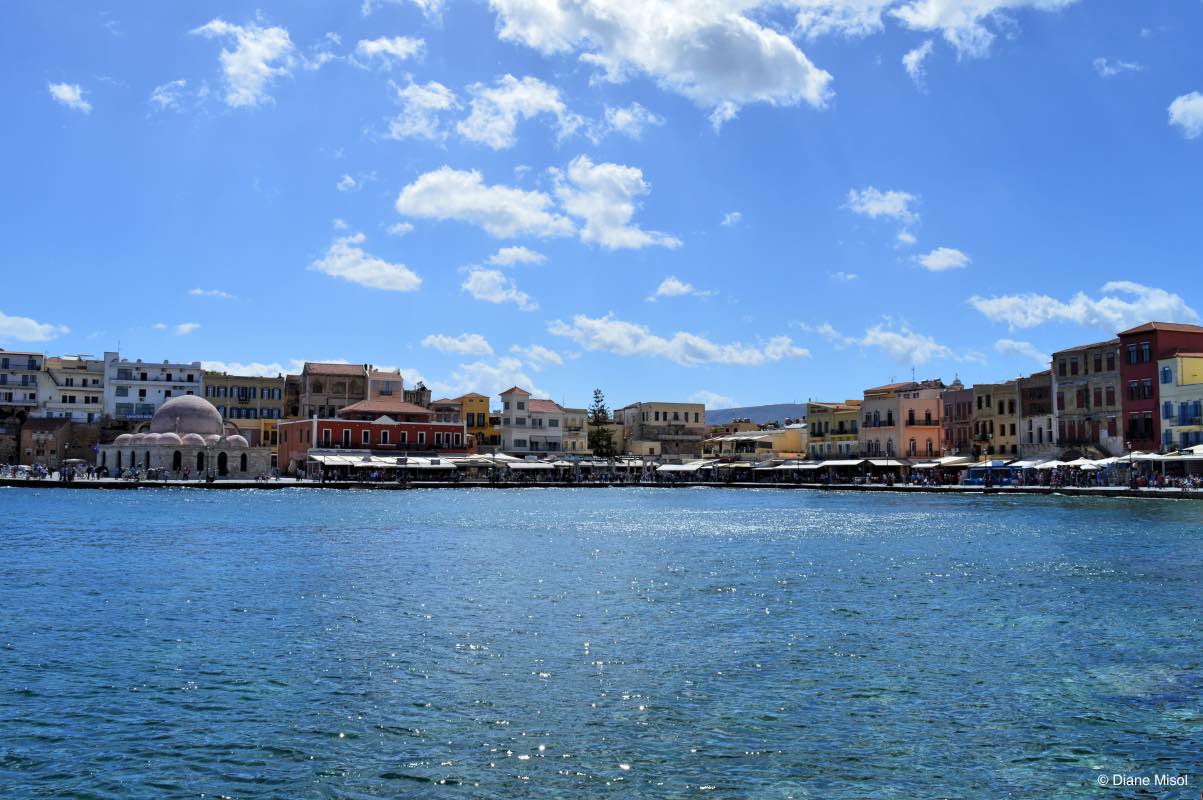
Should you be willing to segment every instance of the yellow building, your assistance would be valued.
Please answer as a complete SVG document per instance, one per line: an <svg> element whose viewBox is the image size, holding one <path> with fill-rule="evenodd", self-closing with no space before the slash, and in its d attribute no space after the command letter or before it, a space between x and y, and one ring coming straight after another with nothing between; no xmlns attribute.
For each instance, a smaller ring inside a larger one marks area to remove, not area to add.
<svg viewBox="0 0 1203 800"><path fill-rule="evenodd" d="M813 459L835 459L853 457L859 452L859 418L862 400L847 400L841 403L812 401L808 403L807 417L808 435L807 457Z"/></svg>
<svg viewBox="0 0 1203 800"><path fill-rule="evenodd" d="M1180 352L1171 357L1159 359L1159 386L1162 439L1162 450L1184 449L1203 443L1203 353Z"/></svg>
<svg viewBox="0 0 1203 800"><path fill-rule="evenodd" d="M973 432L974 456L1018 456L1019 397L1017 381L1013 380L1004 383L974 384Z"/></svg>
<svg viewBox="0 0 1203 800"><path fill-rule="evenodd" d="M278 420L284 417L284 391L285 379L283 375L273 377L233 375L224 372L204 371L204 396L214 405L225 420L233 421L245 435L250 432L260 436L266 431L268 436L255 441L248 435L251 446L268 446L271 442L270 435L274 430L274 424L262 427L261 422Z"/></svg>
<svg viewBox="0 0 1203 800"><path fill-rule="evenodd" d="M479 449L486 450L500 445L500 435L495 426L495 422L499 417L491 415L489 407L490 401L487 396L476 393L469 393L456 398L461 404L461 411L466 428L467 434L473 436Z"/></svg>

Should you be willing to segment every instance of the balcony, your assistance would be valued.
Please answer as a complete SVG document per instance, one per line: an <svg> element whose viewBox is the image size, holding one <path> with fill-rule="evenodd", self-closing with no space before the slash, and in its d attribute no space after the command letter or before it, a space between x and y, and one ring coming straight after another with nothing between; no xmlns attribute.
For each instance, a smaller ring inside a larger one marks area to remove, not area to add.
<svg viewBox="0 0 1203 800"><path fill-rule="evenodd" d="M939 427L941 423L937 420L928 418L921 419L914 419L908 418L905 423L906 427Z"/></svg>

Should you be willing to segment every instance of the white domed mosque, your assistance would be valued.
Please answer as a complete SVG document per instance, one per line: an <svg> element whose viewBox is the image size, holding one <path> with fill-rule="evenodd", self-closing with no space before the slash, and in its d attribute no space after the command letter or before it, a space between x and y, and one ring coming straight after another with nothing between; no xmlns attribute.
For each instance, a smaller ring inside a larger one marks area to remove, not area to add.
<svg viewBox="0 0 1203 800"><path fill-rule="evenodd" d="M183 395L167 400L157 409L149 424L149 431L118 435L112 443L99 446L98 466L106 467L114 476L124 469L161 469L182 475L186 468L195 479L211 473L217 477L251 478L271 473L271 447L251 447L233 423L225 423L215 406L204 398L194 395Z"/></svg>

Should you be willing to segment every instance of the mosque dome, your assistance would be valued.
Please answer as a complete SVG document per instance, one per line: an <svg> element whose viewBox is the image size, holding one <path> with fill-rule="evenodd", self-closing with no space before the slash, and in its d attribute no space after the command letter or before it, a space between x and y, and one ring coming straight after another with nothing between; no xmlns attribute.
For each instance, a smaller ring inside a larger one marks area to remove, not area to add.
<svg viewBox="0 0 1203 800"><path fill-rule="evenodd" d="M220 434L224 428L221 416L214 405L205 399L195 395L181 395L168 400L157 409L150 423L150 431L157 434L168 433L175 433L181 436L192 433L204 436Z"/></svg>
<svg viewBox="0 0 1203 800"><path fill-rule="evenodd" d="M136 433L131 435L131 437L128 441L129 445L138 446L145 444L145 434L140 433Z"/></svg>
<svg viewBox="0 0 1203 800"><path fill-rule="evenodd" d="M132 439L132 435L124 432L116 437L113 442L114 445L123 446L128 445Z"/></svg>
<svg viewBox="0 0 1203 800"><path fill-rule="evenodd" d="M161 446L181 445L183 443L181 437L177 434L173 432L158 434L158 444Z"/></svg>
<svg viewBox="0 0 1203 800"><path fill-rule="evenodd" d="M249 447L249 443L246 438L241 435L232 435L226 438L226 443L232 447L243 447L241 448Z"/></svg>
<svg viewBox="0 0 1203 800"><path fill-rule="evenodd" d="M213 445L218 443L222 437L218 434L209 434L204 436L205 442L210 445Z"/></svg>
<svg viewBox="0 0 1203 800"><path fill-rule="evenodd" d="M141 436L143 445L156 445L160 444L161 438L160 434L154 433L148 433Z"/></svg>
<svg viewBox="0 0 1203 800"><path fill-rule="evenodd" d="M201 435L194 433L186 433L181 438L181 443L184 445L197 446L205 446L205 441Z"/></svg>

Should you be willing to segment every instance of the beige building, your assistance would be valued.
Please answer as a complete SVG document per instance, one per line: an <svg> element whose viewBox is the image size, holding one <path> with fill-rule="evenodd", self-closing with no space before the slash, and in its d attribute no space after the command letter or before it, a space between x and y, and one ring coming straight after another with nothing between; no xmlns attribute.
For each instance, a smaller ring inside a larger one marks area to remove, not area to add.
<svg viewBox="0 0 1203 800"><path fill-rule="evenodd" d="M974 456L1004 456L1017 457L1019 453L1019 435L1020 407L1017 381L1013 380L1004 383L974 384L973 433Z"/></svg>
<svg viewBox="0 0 1203 800"><path fill-rule="evenodd" d="M707 430L704 405L699 403L637 402L615 411L615 421L624 425L625 435L624 454L658 457L699 457L703 451L702 443L707 437Z"/></svg>
<svg viewBox="0 0 1203 800"><path fill-rule="evenodd" d="M39 382L45 359L43 353L29 352L16 352L0 349L0 419L11 418L23 419L37 410L39 405Z"/></svg>
<svg viewBox="0 0 1203 800"><path fill-rule="evenodd" d="M1053 354L1051 375L1057 445L1061 451L1073 448L1096 447L1115 456L1125 451L1121 424L1122 402L1119 363L1120 341L1116 339L1069 348Z"/></svg>
<svg viewBox="0 0 1203 800"><path fill-rule="evenodd" d="M334 418L342 408L367 399L367 381L370 365L305 362L297 388L297 416L304 418ZM396 374L396 392L401 392L401 379L400 374Z"/></svg>
<svg viewBox="0 0 1203 800"><path fill-rule="evenodd" d="M39 406L36 416L51 418L69 418L72 422L89 423L98 423L103 415L105 361L76 356L72 357L47 357L39 381Z"/></svg>
<svg viewBox="0 0 1203 800"><path fill-rule="evenodd" d="M591 453L588 444L588 411L583 408L563 408L563 435L562 444L564 452L571 455L587 455Z"/></svg>
<svg viewBox="0 0 1203 800"><path fill-rule="evenodd" d="M708 457L717 457L756 461L774 458L781 459L805 458L808 450L808 424L799 422L780 426L766 426L758 430L727 433L707 438L703 443L703 456Z"/></svg>

